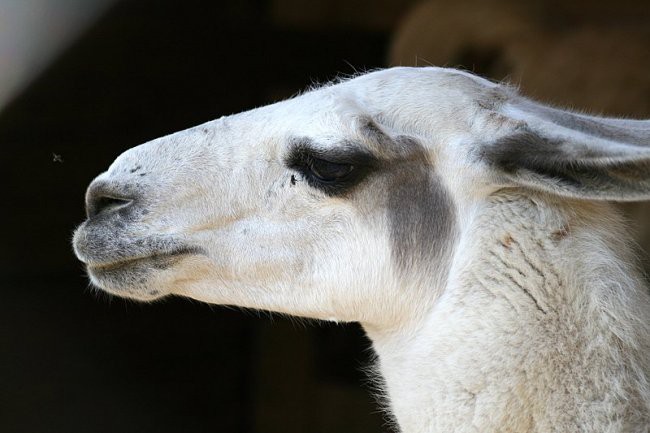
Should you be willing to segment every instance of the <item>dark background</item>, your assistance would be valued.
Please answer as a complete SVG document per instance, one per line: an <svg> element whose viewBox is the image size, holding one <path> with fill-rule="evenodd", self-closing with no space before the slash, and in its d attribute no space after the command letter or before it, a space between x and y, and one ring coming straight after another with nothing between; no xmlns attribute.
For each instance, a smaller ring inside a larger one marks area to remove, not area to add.
<svg viewBox="0 0 650 433"><path fill-rule="evenodd" d="M372 398L364 368L371 363L370 345L357 325L308 324L262 313L244 312L173 298L145 306L96 293L88 284L82 267L76 260L69 245L73 228L84 219L83 198L86 185L123 151L145 141L219 117L285 98L313 83L391 63L412 64L430 48L389 50L399 21L411 8L413 1L237 0L228 1L126 0L117 3L0 115L0 140L4 227L0 255L0 433L81 432L375 432L390 431ZM633 70L615 85L629 85L631 75L634 91L621 90L611 99L618 103L628 94L642 102L597 107L611 114L650 116L646 36L627 36L630 29L648 24L644 2L627 1L615 3L575 2L574 7L551 1L530 1L528 11L540 40L562 49L570 45L560 38L597 48L588 60L603 56L604 62ZM518 71L512 59L535 48L512 47L508 42L521 39L508 35L470 39L438 63L465 67L499 79ZM587 105L605 101L602 82L576 88L576 97L562 102ZM624 47L641 46L644 52L621 53L621 44L600 48L596 38L620 28ZM556 72L542 73L541 83L558 83L568 71L583 77L586 70L560 62ZM525 89L551 99L572 96L560 87L529 86L524 77L517 77ZM434 39L425 33L454 23L433 23L416 36L415 43ZM486 28L505 24L474 16ZM587 36L571 36L575 28L587 29Z"/></svg>

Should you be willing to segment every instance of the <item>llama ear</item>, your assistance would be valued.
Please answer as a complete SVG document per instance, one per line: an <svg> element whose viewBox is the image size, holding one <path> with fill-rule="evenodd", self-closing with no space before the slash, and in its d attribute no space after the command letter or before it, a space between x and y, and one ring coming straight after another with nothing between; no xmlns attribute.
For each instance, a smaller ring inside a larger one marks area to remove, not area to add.
<svg viewBox="0 0 650 433"><path fill-rule="evenodd" d="M517 122L520 126L511 134L483 146L481 150L482 157L497 170L499 178L507 184L527 187L563 196L588 199L621 201L650 200L650 121L599 118L555 109L524 100L505 105L503 114Z"/></svg>

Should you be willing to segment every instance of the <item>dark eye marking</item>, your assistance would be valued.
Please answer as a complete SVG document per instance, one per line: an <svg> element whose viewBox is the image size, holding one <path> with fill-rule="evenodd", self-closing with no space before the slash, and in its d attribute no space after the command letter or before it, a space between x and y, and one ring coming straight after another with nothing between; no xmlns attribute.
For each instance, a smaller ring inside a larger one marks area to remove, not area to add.
<svg viewBox="0 0 650 433"><path fill-rule="evenodd" d="M288 167L300 173L310 186L333 196L345 193L362 180L377 164L377 160L369 153L360 149L355 145L349 144L344 144L338 149L322 150L314 147L309 139L295 139L291 144L291 149L285 161Z"/></svg>

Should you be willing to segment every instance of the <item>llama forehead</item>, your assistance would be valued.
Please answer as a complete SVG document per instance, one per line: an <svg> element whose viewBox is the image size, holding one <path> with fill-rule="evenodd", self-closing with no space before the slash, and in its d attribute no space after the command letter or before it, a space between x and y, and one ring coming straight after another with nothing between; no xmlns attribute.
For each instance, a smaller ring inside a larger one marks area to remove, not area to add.
<svg viewBox="0 0 650 433"><path fill-rule="evenodd" d="M325 119L325 124L337 117L344 119L360 114L384 118L388 120L401 113L411 116L426 115L428 122L433 122L474 115L476 107L497 108L515 93L509 88L459 70L436 68L393 68L373 72L336 83L330 83L309 91L295 98L262 108L262 110L272 110L294 119L299 123L320 118L319 122Z"/></svg>
<svg viewBox="0 0 650 433"><path fill-rule="evenodd" d="M395 68L374 72L334 84L328 84L309 91L294 98L241 113L221 118L157 140L155 146L178 147L179 143L199 143L213 142L225 145L233 144L262 152L281 150L291 136L320 137L320 142L326 144L360 133L365 136L380 135L382 128L397 128L397 134L412 132L421 124L439 133L442 141L459 131L466 131L465 123L459 124L459 120L474 118L476 107L496 106L502 103L507 92L500 91L501 87L488 81L464 72L437 68ZM383 144L389 143L378 137L370 142L380 144L372 150L379 152L391 149ZM191 146L183 146L183 152L194 151ZM399 131L396 123L406 127L407 131ZM460 125L454 129L451 125L456 123ZM403 121L410 116L412 120ZM428 146L432 143L420 143Z"/></svg>

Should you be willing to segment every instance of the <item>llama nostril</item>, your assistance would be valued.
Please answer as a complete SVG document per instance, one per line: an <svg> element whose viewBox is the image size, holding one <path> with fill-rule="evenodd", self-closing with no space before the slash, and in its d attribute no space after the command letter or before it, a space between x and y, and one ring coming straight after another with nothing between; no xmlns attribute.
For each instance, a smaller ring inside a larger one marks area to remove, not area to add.
<svg viewBox="0 0 650 433"><path fill-rule="evenodd" d="M95 216L100 213L107 212L128 206L133 202L129 199L123 199L119 198L102 196L95 199L91 201L87 207L87 213L89 218Z"/></svg>
<svg viewBox="0 0 650 433"><path fill-rule="evenodd" d="M101 213L109 213L126 207L132 204L134 200L111 189L111 191L103 185L92 185L87 192L86 203L86 209L87 217L90 218L94 217Z"/></svg>

